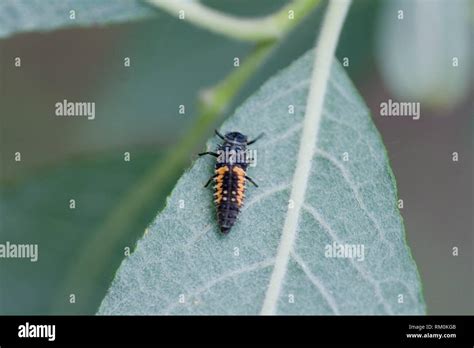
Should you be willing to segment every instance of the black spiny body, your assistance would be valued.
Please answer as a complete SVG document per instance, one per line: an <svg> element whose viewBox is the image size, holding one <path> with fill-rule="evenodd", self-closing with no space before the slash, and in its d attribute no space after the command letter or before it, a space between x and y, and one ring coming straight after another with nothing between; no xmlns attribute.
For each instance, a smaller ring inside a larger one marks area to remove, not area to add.
<svg viewBox="0 0 474 348"><path fill-rule="evenodd" d="M248 141L247 136L237 132L230 132L223 136L216 131L216 133L224 142L217 148L217 153L211 152L202 153L199 155L209 154L218 158L215 167L215 173L206 184L205 187L209 185L211 181L215 181L214 192L214 201L217 211L217 219L221 233L227 234L234 224L243 205L245 197L245 190L246 180L248 180L257 186L253 180L246 175L248 163L247 146L253 143L262 136L262 134L252 141Z"/></svg>

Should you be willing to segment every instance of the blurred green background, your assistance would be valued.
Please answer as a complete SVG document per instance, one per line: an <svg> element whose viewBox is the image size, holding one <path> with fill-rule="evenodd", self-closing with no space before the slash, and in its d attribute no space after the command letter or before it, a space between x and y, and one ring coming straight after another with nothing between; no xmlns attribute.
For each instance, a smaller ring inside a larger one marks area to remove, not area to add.
<svg viewBox="0 0 474 348"><path fill-rule="evenodd" d="M0 243L38 243L39 261L0 259L0 314L91 314L95 312L124 256L125 247L131 248L163 205L176 180L203 147L205 138L190 151L188 160L158 184L159 188L142 202L138 214L119 214L116 207L159 168L166 168L165 153L172 153L195 126L194 122L200 111L197 100L202 91L217 84L233 71L233 57L246 58L255 44L235 41L206 31L157 11L157 16L141 21L99 27L63 29L45 33L24 33L0 40L0 191ZM400 1L356 0L352 6L337 51L338 59L349 58L348 73L372 111L375 124L381 133L397 180L408 242L420 272L429 314L474 314L472 190L473 168L473 138L472 1ZM246 82L218 120L216 125L267 79L313 46L325 6L325 1L272 49L262 64ZM204 1L211 6L236 15L255 16L272 13L287 2L281 0ZM54 118L54 103L64 100L96 102L96 120ZM380 103L389 99L421 102L421 120L380 117ZM118 215L120 230L112 228L100 233L106 220ZM22 57L22 68L14 68L13 57ZM123 68L123 57L131 57L131 67ZM455 55L461 64L455 69L450 62ZM460 160L454 163L451 159L453 151L459 152ZM180 103L187 107L184 115L177 113ZM70 198L76 199L76 210L69 209ZM22 154L22 162L13 161L17 150ZM400 8L404 11L403 26L397 16ZM124 161L124 152L131 152L131 162ZM69 303L70 293L76 294L76 303ZM451 255L454 246L459 247L459 256Z"/></svg>

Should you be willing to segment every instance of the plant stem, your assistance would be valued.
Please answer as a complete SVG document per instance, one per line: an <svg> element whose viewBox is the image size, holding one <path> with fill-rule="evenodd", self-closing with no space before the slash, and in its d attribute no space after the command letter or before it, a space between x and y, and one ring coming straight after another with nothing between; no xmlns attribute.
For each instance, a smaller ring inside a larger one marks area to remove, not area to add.
<svg viewBox="0 0 474 348"><path fill-rule="evenodd" d="M151 4L177 17L183 15L185 20L216 33L222 34L234 39L249 41L272 41L281 37L293 26L306 14L318 4L321 0L293 0L288 4L274 14L257 18L249 18L233 16L213 9L201 4L197 1L175 0L146 0ZM294 18L289 18L288 11L294 11Z"/></svg>
<svg viewBox="0 0 474 348"><path fill-rule="evenodd" d="M285 220L273 270L260 314L269 315L276 314L280 294L296 236L300 212L304 201L311 170L311 165L318 138L319 126L321 122L324 99L332 65L340 33L350 4L350 0L331 0L324 18L314 54L313 71L307 101L302 134L292 185L290 200L295 204L288 210Z"/></svg>
<svg viewBox="0 0 474 348"><path fill-rule="evenodd" d="M307 14L319 4L321 0L301 0L299 1L292 1L277 12L271 16L276 23L280 26L285 33L292 29L295 25L299 23ZM289 11L293 11L294 17L293 19L289 19Z"/></svg>
<svg viewBox="0 0 474 348"><path fill-rule="evenodd" d="M231 102L244 84L252 75L265 59L273 47L273 45L269 43L262 43L257 46L246 58L242 65L234 70L222 81L213 87L209 89L202 90L199 95L199 115L197 123L203 122L200 119L205 117L206 114L210 114L213 119L217 119L219 115L224 113Z"/></svg>

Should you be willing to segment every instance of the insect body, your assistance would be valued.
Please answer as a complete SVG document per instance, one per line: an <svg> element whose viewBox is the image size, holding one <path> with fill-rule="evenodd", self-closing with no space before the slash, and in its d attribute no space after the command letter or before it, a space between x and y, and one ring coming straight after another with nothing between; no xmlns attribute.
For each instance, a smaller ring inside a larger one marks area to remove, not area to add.
<svg viewBox="0 0 474 348"><path fill-rule="evenodd" d="M246 136L238 132L232 132L226 133L224 137L216 129L216 135L220 137L224 142L218 147L217 152L208 152L200 153L199 156L208 154L217 157L217 161L215 167L215 173L208 181L205 185L206 188L213 180L215 182L214 191L214 201L217 211L217 218L220 229L222 233L227 234L233 226L244 203L245 195L246 181L249 181L257 187L259 186L250 178L246 174L248 162L247 146L258 140L262 135L249 142Z"/></svg>

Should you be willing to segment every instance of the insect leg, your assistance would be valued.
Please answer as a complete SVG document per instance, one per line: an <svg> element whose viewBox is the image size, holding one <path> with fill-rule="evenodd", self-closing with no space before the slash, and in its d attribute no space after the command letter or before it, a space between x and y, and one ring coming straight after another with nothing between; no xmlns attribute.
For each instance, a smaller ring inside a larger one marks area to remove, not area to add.
<svg viewBox="0 0 474 348"><path fill-rule="evenodd" d="M246 179L250 181L254 186L255 184L255 187L259 187L258 186L253 180L254 179L249 178L251 177L245 176Z"/></svg>
<svg viewBox="0 0 474 348"><path fill-rule="evenodd" d="M223 140L226 140L225 137L216 130L215 129L215 134L220 138Z"/></svg>
<svg viewBox="0 0 474 348"><path fill-rule="evenodd" d="M250 145L254 143L258 140L263 137L265 133L262 133L259 135L254 139L248 142L247 145Z"/></svg>
<svg viewBox="0 0 474 348"><path fill-rule="evenodd" d="M200 156L207 155L211 155L215 157L218 157L219 155L217 153L208 151L206 152L201 153L197 154Z"/></svg>
<svg viewBox="0 0 474 348"><path fill-rule="evenodd" d="M204 187L208 187L208 186L214 178L218 176L218 174L216 174L211 177L209 179L205 185L204 186Z"/></svg>

